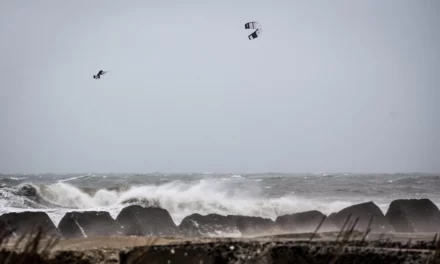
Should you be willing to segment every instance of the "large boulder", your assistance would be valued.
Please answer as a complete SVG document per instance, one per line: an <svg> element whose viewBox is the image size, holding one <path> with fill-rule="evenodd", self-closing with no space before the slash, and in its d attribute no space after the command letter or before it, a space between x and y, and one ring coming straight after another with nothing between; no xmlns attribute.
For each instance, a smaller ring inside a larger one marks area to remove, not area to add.
<svg viewBox="0 0 440 264"><path fill-rule="evenodd" d="M145 236L175 236L179 235L179 231L177 227L173 221L168 211L164 209L156 207L149 207L145 208L141 206L137 205L130 205L132 206L125 207L119 214L116 219L121 225L121 230L124 235Z"/></svg>
<svg viewBox="0 0 440 264"><path fill-rule="evenodd" d="M378 206L372 202L367 202L365 203L359 204L348 207L336 213L331 214L328 218L339 228L341 229L349 214L351 214L351 217L346 228L349 228L354 222L356 218L359 218L358 222L354 230L365 231L368 227L369 223L372 218L371 228L373 232L390 232L394 231L394 230Z"/></svg>
<svg viewBox="0 0 440 264"><path fill-rule="evenodd" d="M325 219L318 232L336 231L338 229L332 222L327 219L326 215L318 211L314 210L313 211L309 211L280 216L275 220L275 224L278 230L283 233L293 233L314 232L322 220Z"/></svg>
<svg viewBox="0 0 440 264"><path fill-rule="evenodd" d="M94 211L86 211L82 212L67 212L61 220L58 227L64 238L86 237L105 236L112 236L121 234L120 230L120 226L118 222L113 219L108 212Z"/></svg>
<svg viewBox="0 0 440 264"><path fill-rule="evenodd" d="M386 217L394 228L396 232L440 232L440 210L433 202L428 199L410 199L406 200L402 199L392 201L386 214Z"/></svg>
<svg viewBox="0 0 440 264"><path fill-rule="evenodd" d="M240 234L236 226L235 219L229 217L216 214L201 215L199 214L192 214L192 215L185 217L180 224L179 227L183 235L190 237L196 237L231 236L236 236L240 235Z"/></svg>
<svg viewBox="0 0 440 264"><path fill-rule="evenodd" d="M274 227L274 223L271 219L259 217L232 215L228 216L228 217L236 226L238 230L242 236L250 236L263 235L272 233Z"/></svg>
<svg viewBox="0 0 440 264"><path fill-rule="evenodd" d="M38 227L42 229L43 235L52 236L60 236L60 233L49 217L45 212L21 212L17 213L10 213L4 214L0 216L0 233L10 235L15 234L16 236L20 236L26 234L30 232L36 232Z"/></svg>

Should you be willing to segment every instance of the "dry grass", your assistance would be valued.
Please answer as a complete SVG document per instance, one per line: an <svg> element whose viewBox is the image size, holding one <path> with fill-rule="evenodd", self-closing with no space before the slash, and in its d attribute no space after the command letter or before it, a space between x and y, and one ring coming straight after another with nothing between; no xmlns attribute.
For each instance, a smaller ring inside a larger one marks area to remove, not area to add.
<svg viewBox="0 0 440 264"><path fill-rule="evenodd" d="M45 263L45 259L48 258L51 251L55 245L59 242L60 238L58 237L45 237L42 227L38 227L27 231L17 239L12 248L7 247L11 233L9 232L4 232L0 237L0 264L6 264L10 263L14 264L29 263Z"/></svg>

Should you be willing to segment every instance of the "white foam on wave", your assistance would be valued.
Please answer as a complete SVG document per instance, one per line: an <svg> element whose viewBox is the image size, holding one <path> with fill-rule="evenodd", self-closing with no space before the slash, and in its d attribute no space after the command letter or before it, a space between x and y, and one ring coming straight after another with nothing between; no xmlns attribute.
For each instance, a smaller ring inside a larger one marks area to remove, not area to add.
<svg viewBox="0 0 440 264"><path fill-rule="evenodd" d="M85 178L90 177L96 177L95 175L89 174L88 175L84 175L72 177L67 179L60 180L57 182L66 182L76 180Z"/></svg>
<svg viewBox="0 0 440 264"><path fill-rule="evenodd" d="M72 185L62 182L57 183L40 188L41 195L49 201L56 204L64 207L77 208L86 208L101 207L110 206L117 203L118 199L118 195L116 191L111 191L103 189L98 190L93 196L87 193Z"/></svg>
<svg viewBox="0 0 440 264"><path fill-rule="evenodd" d="M0 189L0 208L11 207L16 207L20 208L24 206L25 205L25 201L31 201L25 197L19 196L21 195L14 194L13 189L9 187L5 187ZM18 185L21 186L23 185Z"/></svg>
<svg viewBox="0 0 440 264"><path fill-rule="evenodd" d="M256 185L246 184L246 189L230 190L234 182L227 182L220 180L204 180L192 182L174 181L159 185L147 185L132 187L128 191L119 192L102 189L91 195L72 185L62 182L40 187L39 191L43 198L65 208L49 209L44 209L56 224L60 221L65 212L72 211L87 211L91 210L108 211L115 218L122 208L129 204L123 203L129 200L138 201L141 205L159 206L169 211L174 221L179 224L184 217L194 213L198 213L203 215L213 213L224 215L238 215L259 216L275 220L276 216L311 210L318 210L327 214L337 211L353 203L346 201L335 201L315 200L297 197L292 195L275 198L266 198L261 196L261 186L253 181Z"/></svg>
<svg viewBox="0 0 440 264"><path fill-rule="evenodd" d="M13 177L9 177L10 180L19 181L20 179L21 178Z"/></svg>
<svg viewBox="0 0 440 264"><path fill-rule="evenodd" d="M174 221L179 224L183 218L193 213L206 214L215 213L223 215L243 215L264 217L274 219L281 215L312 210L318 210L328 215L351 205L363 202L374 201L384 213L388 210L389 204L394 198L390 196L380 197L371 197L367 195L331 196L327 197L317 192L312 198L310 193L305 193L301 196L291 194L293 190L288 193L277 185L267 183L266 179L230 174L220 174L200 180L177 180L162 184L147 184L139 186L133 186L128 189L110 190L102 189L95 191L85 191L72 185L73 180L83 177L96 177L90 174L74 177L48 185L39 185L24 183L14 187L0 187L0 213L27 211L43 211L47 212L56 225L67 211L108 211L114 219L123 208L132 203L136 203L146 206L159 206L169 211ZM32 188L21 188L29 185L37 189L38 195L33 194ZM435 197L431 200L439 206L440 198ZM62 208L56 208L55 204Z"/></svg>

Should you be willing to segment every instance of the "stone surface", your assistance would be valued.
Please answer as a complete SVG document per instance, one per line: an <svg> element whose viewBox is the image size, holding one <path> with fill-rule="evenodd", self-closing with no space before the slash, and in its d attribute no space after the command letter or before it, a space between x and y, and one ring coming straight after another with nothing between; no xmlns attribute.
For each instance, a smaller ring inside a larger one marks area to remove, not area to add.
<svg viewBox="0 0 440 264"><path fill-rule="evenodd" d="M274 226L274 221L267 218L257 217L243 216L236 215L232 216L227 217L232 220L235 224L242 236L253 236L271 234L273 230Z"/></svg>
<svg viewBox="0 0 440 264"><path fill-rule="evenodd" d="M179 230L173 221L168 211L164 209L156 207L149 207L145 208L138 205L130 205L132 206L125 207L119 214L116 219L120 223L122 232L124 235L147 236L176 236L180 235Z"/></svg>
<svg viewBox="0 0 440 264"><path fill-rule="evenodd" d="M119 223L112 218L108 212L92 211L86 211L82 212L70 212L65 215L61 220L58 227L64 238L86 237L105 236L112 236L121 234L120 227Z"/></svg>
<svg viewBox="0 0 440 264"><path fill-rule="evenodd" d="M351 214L351 216L346 228L350 228L354 223L356 218L360 218L354 230L364 231L367 229L371 218L373 218L371 228L373 232L390 232L394 231L393 227L390 224L378 206L372 202L367 202L348 207L336 213L331 214L328 218L339 228L343 228L342 227L348 215Z"/></svg>
<svg viewBox="0 0 440 264"><path fill-rule="evenodd" d="M428 199L410 199L406 200L400 199L402 200L396 200L391 203L386 215L386 217L390 223L394 228L396 232L440 232L440 210L433 202Z"/></svg>
<svg viewBox="0 0 440 264"><path fill-rule="evenodd" d="M319 230L319 232L337 231L338 229L332 222L327 219L326 215L318 211L314 210L315 211L309 211L292 214L280 216L276 218L275 224L278 230L284 233L314 232L324 217L325 219Z"/></svg>
<svg viewBox="0 0 440 264"><path fill-rule="evenodd" d="M43 235L54 236L60 236L59 231L45 212L21 212L19 213L10 213L4 214L0 216L0 226L7 234L12 235L20 236L24 234L28 234L30 232L36 232L38 227L42 228Z"/></svg>
<svg viewBox="0 0 440 264"><path fill-rule="evenodd" d="M240 234L237 228L235 223L235 219L229 217L216 214L201 215L199 214L193 214L184 218L179 226L179 228L184 236L192 237L219 236L239 236Z"/></svg>

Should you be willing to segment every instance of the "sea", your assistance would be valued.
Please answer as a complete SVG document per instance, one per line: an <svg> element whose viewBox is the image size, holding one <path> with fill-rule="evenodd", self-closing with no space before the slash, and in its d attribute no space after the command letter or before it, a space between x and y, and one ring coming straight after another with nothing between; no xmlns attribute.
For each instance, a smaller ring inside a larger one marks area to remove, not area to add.
<svg viewBox="0 0 440 264"><path fill-rule="evenodd" d="M139 174L131 173L105 173L59 174L43 173L45 174L0 174L0 214L11 212L34 211L45 211L57 226L66 212L75 211L107 211L115 218L124 207L133 204L162 207L168 210L177 225L185 217L196 212L203 215L214 213L224 215L238 215L259 216L275 220L277 216L312 210L318 210L327 215L354 204L373 201L385 214L391 201L396 199L427 198L440 207L440 174L366 174L344 173L305 173L299 174L277 173L146 173Z"/></svg>

